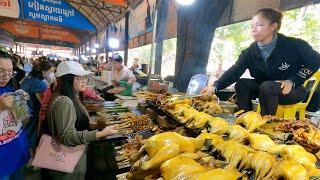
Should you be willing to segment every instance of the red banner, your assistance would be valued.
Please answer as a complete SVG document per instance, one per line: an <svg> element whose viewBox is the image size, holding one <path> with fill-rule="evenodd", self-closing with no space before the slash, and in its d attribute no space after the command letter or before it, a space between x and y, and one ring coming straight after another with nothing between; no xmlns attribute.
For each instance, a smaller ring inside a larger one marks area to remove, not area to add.
<svg viewBox="0 0 320 180"><path fill-rule="evenodd" d="M6 30L15 36L27 37L39 39L50 40L66 42L75 43L80 43L80 41L76 35L75 35L71 32L61 27L54 26L48 25L40 25L36 23L29 21L23 21L18 20L14 21L11 21L0 24L0 28L2 28Z"/></svg>
<svg viewBox="0 0 320 180"><path fill-rule="evenodd" d="M116 5L126 7L127 5L126 0L104 0L105 3Z"/></svg>
<svg viewBox="0 0 320 180"><path fill-rule="evenodd" d="M14 18L18 18L19 16L19 4L18 0L0 0L0 16L10 17Z"/></svg>

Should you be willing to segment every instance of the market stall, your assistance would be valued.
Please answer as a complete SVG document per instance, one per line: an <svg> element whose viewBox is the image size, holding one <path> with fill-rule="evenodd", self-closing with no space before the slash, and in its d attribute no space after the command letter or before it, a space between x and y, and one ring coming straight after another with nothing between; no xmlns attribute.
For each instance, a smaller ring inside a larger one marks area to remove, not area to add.
<svg viewBox="0 0 320 180"><path fill-rule="evenodd" d="M213 97L200 97L189 99L170 98L161 101L158 108L167 113L167 118L161 118L170 121L175 120L183 129L178 131L174 129L168 132L164 132L154 136L146 141L145 145L141 148L139 153L131 156L133 166L127 177L133 179L141 179L148 177L170 179L174 179L183 177L187 179L205 179L209 177L217 177L230 176L230 179L246 178L261 179L275 179L279 178L290 179L306 179L318 178L320 174L317 163L319 158L319 131L317 127L308 120L302 122L298 121L280 119L275 117L261 117L257 112L251 112L245 113L236 118L231 118L235 115L225 116L226 112Z"/></svg>
<svg viewBox="0 0 320 180"><path fill-rule="evenodd" d="M119 134L109 138L115 155L113 161L118 179L206 179L210 178L239 179L317 179L320 175L319 163L320 137L318 127L309 120L297 121L268 116L263 117L254 111L241 114L230 112L230 103L220 101L215 95L207 96L192 96L181 93L175 94L159 94L149 91L139 91L134 93L132 98L139 102L137 106L125 107L120 104L127 104L127 100L117 100L117 102L105 102L95 109L90 109L97 114L96 119L91 121L92 128L100 129L108 125L119 124Z"/></svg>
<svg viewBox="0 0 320 180"><path fill-rule="evenodd" d="M235 103L232 99L233 91L223 91L224 98L218 98L219 94L201 95L193 95L182 93L173 93L166 82L162 81L160 74L151 74L155 71L160 71L162 51L161 43L165 39L177 36L177 51L174 81L177 91L185 91L191 77L197 74L206 74L205 70L207 65L215 30L219 26L246 20L259 8L267 6L287 10L319 1L288 1L280 0L251 2L246 0L226 1L199 1L193 8L181 6L187 1L180 0L181 5L176 5L160 4L167 1L146 0L142 1L108 0L100 1L96 0L84 1L77 0L57 1L18 0L14 5L7 1L0 3L0 25L6 38L0 44L12 49L13 41L41 44L46 44L73 47L78 60L88 64L96 76L90 76L87 84L90 88L100 91L111 85L111 66L107 67L105 72L99 67L98 54L125 50L124 64L128 59L128 49L156 42L159 45L155 51L153 45L150 59L149 72L134 70L139 83L144 86L132 94L133 85L120 79L119 86L106 92L116 94L117 100L103 102L87 100L83 103L90 115L90 130L101 130L110 125L116 125L118 133L99 140L90 144L88 150L87 178L98 179L222 179L320 179L320 132L317 119L293 120L270 116L262 116L256 112L235 112ZM13 114L15 116L27 114L27 109L16 105ZM163 13L171 9L167 16L175 15L169 19L168 28L162 23L168 23ZM163 34L158 32L174 28L174 33ZM9 130L2 138L6 140L11 135ZM117 45L107 44L110 40L116 40ZM157 61L153 62L154 52L156 57ZM122 89L129 93L121 94ZM93 68L93 63L97 65L97 69ZM39 12L39 8L45 7ZM57 12L63 10L63 14ZM87 78L81 77L81 81ZM51 12L53 8L56 12ZM38 50L36 45L36 55Z"/></svg>

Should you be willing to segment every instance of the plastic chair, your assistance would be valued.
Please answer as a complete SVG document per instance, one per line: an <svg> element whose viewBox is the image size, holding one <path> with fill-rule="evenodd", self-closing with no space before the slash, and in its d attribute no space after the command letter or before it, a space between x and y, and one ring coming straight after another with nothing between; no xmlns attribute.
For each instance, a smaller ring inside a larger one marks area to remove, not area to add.
<svg viewBox="0 0 320 180"><path fill-rule="evenodd" d="M296 119L296 112L299 111L299 120L304 120L305 118L306 109L320 81L320 71L317 71L312 77L304 82L303 86L306 87L310 80L315 80L314 84L312 86L306 102L302 102L290 105L278 105L277 109L276 116L280 118L291 119ZM261 113L259 112L261 112L260 102L257 108L257 112Z"/></svg>

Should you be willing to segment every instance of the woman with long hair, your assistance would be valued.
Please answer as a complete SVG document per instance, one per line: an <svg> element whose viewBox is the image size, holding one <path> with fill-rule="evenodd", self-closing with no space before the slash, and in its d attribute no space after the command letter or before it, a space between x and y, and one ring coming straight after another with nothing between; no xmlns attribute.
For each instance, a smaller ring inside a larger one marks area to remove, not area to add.
<svg viewBox="0 0 320 180"><path fill-rule="evenodd" d="M103 137L117 133L115 126L109 126L101 131L95 130L89 132L89 116L83 104L83 92L86 88L86 83L87 77L90 73L89 71L85 71L81 65L74 61L64 61L58 65L56 74L57 80L57 86L55 89L47 110L46 117L48 121L48 126L50 130L50 135L52 132L51 124L54 123L54 132L58 137L62 144L69 146L86 145ZM49 170L47 174L53 179L61 180L64 179L85 179L86 167L86 151L80 159L72 174Z"/></svg>

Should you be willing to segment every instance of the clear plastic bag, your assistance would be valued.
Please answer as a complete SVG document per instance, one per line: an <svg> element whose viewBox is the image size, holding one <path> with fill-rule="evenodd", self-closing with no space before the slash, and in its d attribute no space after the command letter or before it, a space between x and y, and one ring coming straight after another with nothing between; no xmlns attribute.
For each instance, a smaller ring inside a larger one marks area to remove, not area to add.
<svg viewBox="0 0 320 180"><path fill-rule="evenodd" d="M16 122L22 122L30 118L30 110L28 106L27 101L29 98L27 94L23 91L22 90L18 90L9 94L14 97L14 101L11 110L14 116Z"/></svg>

